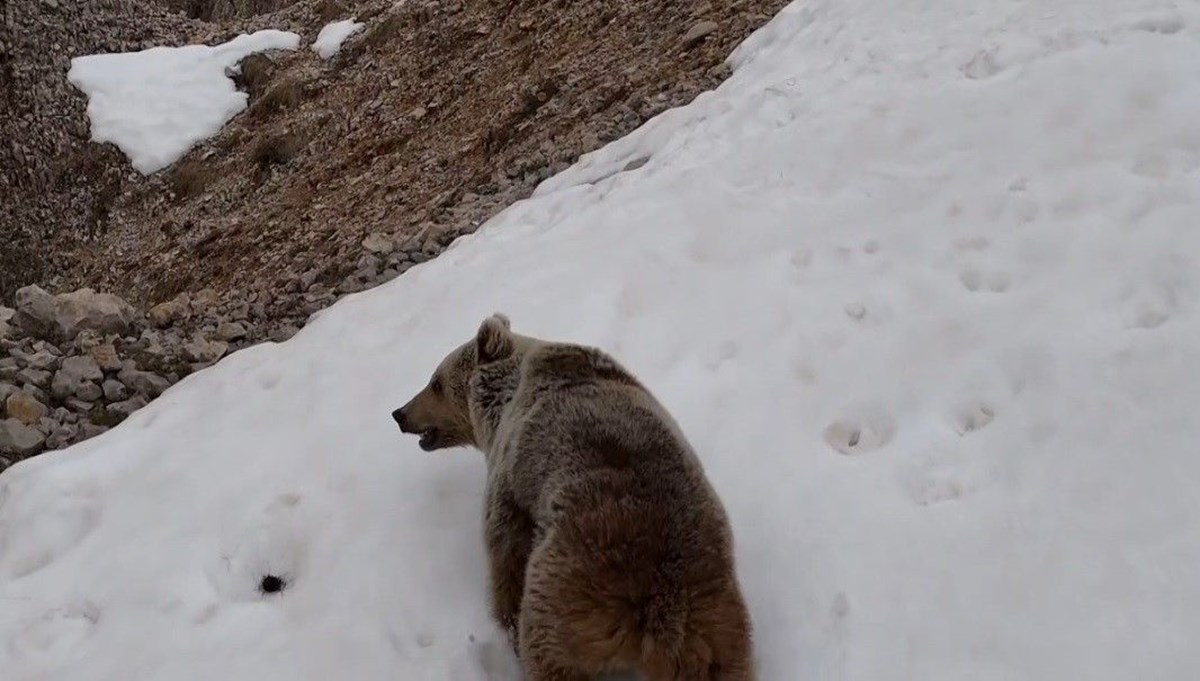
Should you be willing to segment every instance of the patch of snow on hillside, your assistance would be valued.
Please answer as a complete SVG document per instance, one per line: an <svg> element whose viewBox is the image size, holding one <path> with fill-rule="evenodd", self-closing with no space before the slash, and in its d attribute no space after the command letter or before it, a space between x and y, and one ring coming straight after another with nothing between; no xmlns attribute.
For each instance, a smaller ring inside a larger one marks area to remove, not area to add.
<svg viewBox="0 0 1200 681"><path fill-rule="evenodd" d="M312 45L312 49L322 58L327 59L335 55L340 49L343 42L349 37L363 28L364 24L357 22L353 19L332 22L323 27Z"/></svg>
<svg viewBox="0 0 1200 681"><path fill-rule="evenodd" d="M1200 418L1200 126L1200 6L1163 0L803 0L788 7L733 54L734 75L723 86L587 157L444 252L384 286L342 299L287 343L247 349L185 379L113 430L88 442L22 462L0 474L0 670L19 681L412 679L423 681L519 681L503 635L489 618L481 524L484 463L475 451L426 454L388 415L424 385L437 362L497 309L510 315L515 332L597 345L611 351L659 396L694 444L734 526L739 575L752 613L760 681L1190 680L1200 666ZM268 574L287 578L282 593L258 592Z"/></svg>
<svg viewBox="0 0 1200 681"><path fill-rule="evenodd" d="M112 142L128 156L134 168L145 174L153 173L173 163L197 143L217 133L224 123L246 107L247 95L237 90L225 71L250 54L273 49L293 50L299 46L299 36L294 33L274 30L264 30L235 38L218 46L156 47L136 52L92 55L74 58L67 78L87 95L92 138L96 143Z"/></svg>

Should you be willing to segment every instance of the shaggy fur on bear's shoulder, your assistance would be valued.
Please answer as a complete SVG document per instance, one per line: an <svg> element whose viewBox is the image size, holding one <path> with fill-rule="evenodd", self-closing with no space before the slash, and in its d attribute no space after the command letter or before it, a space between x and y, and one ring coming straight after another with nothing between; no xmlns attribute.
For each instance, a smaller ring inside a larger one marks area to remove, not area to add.
<svg viewBox="0 0 1200 681"><path fill-rule="evenodd" d="M483 321L475 338L447 356L422 392L392 414L404 432L420 434L424 450L473 445L484 452L488 468L485 531L490 567L493 615L510 634L530 681L584 680L610 671L638 670L650 681L747 681L753 678L749 619L735 574L732 537L725 511L678 425L643 385L611 357L597 349L514 335L506 318L496 314Z"/></svg>

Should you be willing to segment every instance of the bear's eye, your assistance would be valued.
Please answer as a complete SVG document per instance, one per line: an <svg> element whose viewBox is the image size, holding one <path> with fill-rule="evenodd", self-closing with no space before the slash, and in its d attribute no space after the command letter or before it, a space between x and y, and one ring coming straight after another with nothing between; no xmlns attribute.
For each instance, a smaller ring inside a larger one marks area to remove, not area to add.
<svg viewBox="0 0 1200 681"><path fill-rule="evenodd" d="M437 393L441 393L443 388L442 381L440 377L435 377L431 383L430 387L433 392Z"/></svg>

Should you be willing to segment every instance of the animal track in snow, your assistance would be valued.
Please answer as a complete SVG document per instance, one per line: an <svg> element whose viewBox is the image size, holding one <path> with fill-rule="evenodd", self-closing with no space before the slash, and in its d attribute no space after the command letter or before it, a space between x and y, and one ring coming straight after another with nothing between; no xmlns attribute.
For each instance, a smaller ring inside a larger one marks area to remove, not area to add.
<svg viewBox="0 0 1200 681"><path fill-rule="evenodd" d="M39 618L26 626L9 641L9 649L15 657L42 656L57 658L65 654L73 647L90 635L101 616L100 608L88 600L80 604L48 611Z"/></svg>
<svg viewBox="0 0 1200 681"><path fill-rule="evenodd" d="M1172 35L1179 32L1185 27L1185 23L1182 17L1172 14L1167 15L1155 16L1146 17L1134 23L1131 27L1135 30L1166 35Z"/></svg>
<svg viewBox="0 0 1200 681"><path fill-rule="evenodd" d="M1000 72L1002 68L996 61L995 50L985 50L979 52L969 61L962 68L963 72L966 77L973 80L985 79L993 76Z"/></svg>
<svg viewBox="0 0 1200 681"><path fill-rule="evenodd" d="M48 565L83 541L99 524L102 509L96 499L97 491L93 483L85 482L71 489L49 497L49 501L24 514L17 513L11 520L12 526L21 527L19 535L7 542L0 556L0 567L15 579L28 575Z"/></svg>
<svg viewBox="0 0 1200 681"><path fill-rule="evenodd" d="M277 387L281 380L283 373L275 369L264 369L255 373L255 381L259 387L265 390L271 390Z"/></svg>
<svg viewBox="0 0 1200 681"><path fill-rule="evenodd" d="M1167 285L1154 285L1130 292L1125 297L1130 310L1126 314L1126 325L1130 328L1147 330L1156 328L1166 323L1173 315L1178 308L1178 297L1173 286Z"/></svg>
<svg viewBox="0 0 1200 681"><path fill-rule="evenodd" d="M962 498L965 491L963 484L951 478L945 477L931 477L918 482L914 481L909 490L911 497L916 504L923 506L930 506Z"/></svg>
<svg viewBox="0 0 1200 681"><path fill-rule="evenodd" d="M996 412L989 404L981 402L962 404L955 410L953 418L954 428L959 435L965 435L983 428L993 421Z"/></svg>
<svg viewBox="0 0 1200 681"><path fill-rule="evenodd" d="M857 455L883 447L893 438L896 428L894 419L880 406L867 406L854 411L836 420L825 429L824 436L827 443L837 451L846 455Z"/></svg>
<svg viewBox="0 0 1200 681"><path fill-rule="evenodd" d="M974 292L989 291L995 293L1001 293L1007 291L1011 282L1009 275L1005 273L996 271L985 273L975 267L969 266L961 270L959 274L959 280L968 291Z"/></svg>
<svg viewBox="0 0 1200 681"><path fill-rule="evenodd" d="M986 237L979 234L974 236L965 236L954 240L953 244L957 249L967 251L981 251L986 250L990 245L990 240Z"/></svg>

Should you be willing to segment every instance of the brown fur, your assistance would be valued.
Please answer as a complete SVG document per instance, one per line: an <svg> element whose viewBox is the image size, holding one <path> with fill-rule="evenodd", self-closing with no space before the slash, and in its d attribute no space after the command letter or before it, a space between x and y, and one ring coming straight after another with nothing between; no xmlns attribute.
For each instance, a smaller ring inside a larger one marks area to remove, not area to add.
<svg viewBox="0 0 1200 681"><path fill-rule="evenodd" d="M437 369L429 385L393 415L403 431L422 434L421 445L428 450L472 444L484 452L488 468L485 538L488 550L494 618L510 633L530 681L582 681L610 671L637 670L650 681L749 681L754 678L749 621L735 573L732 538L725 511L673 418L631 374L600 350L515 335L504 316L485 319L475 339L452 352Z"/></svg>

